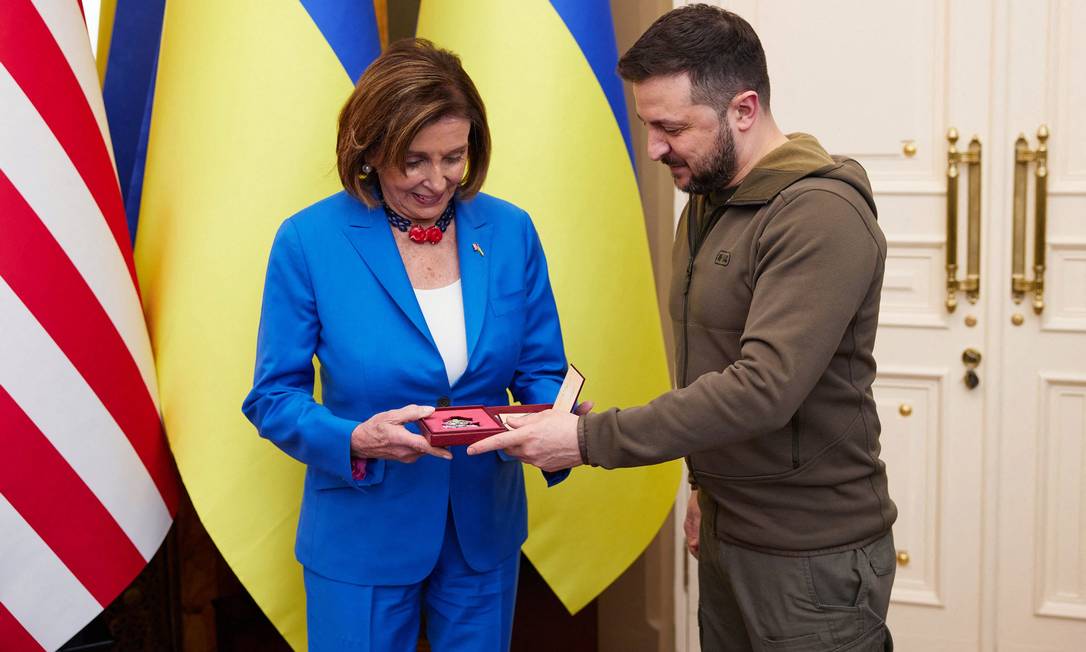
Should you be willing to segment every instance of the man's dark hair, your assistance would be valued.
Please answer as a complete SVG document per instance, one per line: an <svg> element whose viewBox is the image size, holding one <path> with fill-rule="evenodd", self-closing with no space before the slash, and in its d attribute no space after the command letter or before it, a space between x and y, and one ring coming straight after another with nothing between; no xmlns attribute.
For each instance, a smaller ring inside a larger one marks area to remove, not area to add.
<svg viewBox="0 0 1086 652"><path fill-rule="evenodd" d="M674 9L656 20L618 62L618 73L624 80L636 83L655 77L689 73L692 87L692 102L713 107L720 114L736 94L748 90L756 91L764 110L769 111L770 89L765 54L757 35L749 23L734 13L707 4L693 4Z"/></svg>

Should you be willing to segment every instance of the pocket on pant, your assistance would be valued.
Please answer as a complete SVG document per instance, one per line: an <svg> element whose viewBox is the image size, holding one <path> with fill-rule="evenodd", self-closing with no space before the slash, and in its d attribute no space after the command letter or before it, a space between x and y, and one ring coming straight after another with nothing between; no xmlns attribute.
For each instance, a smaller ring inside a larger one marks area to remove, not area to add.
<svg viewBox="0 0 1086 652"><path fill-rule="evenodd" d="M888 630L884 624L865 633L863 636L838 648L833 652L892 652L893 648L893 643Z"/></svg>
<svg viewBox="0 0 1086 652"><path fill-rule="evenodd" d="M865 632L865 605L868 582L872 571L864 566L868 564L857 549L843 552L807 558L809 571L811 598L822 615L824 624L831 633L834 645L843 645L858 638Z"/></svg>
<svg viewBox="0 0 1086 652"><path fill-rule="evenodd" d="M896 552L892 535L888 534L862 548L868 564L871 582L867 592L865 603L870 612L868 618L870 622L879 624L884 623L888 609L897 566Z"/></svg>
<svg viewBox="0 0 1086 652"><path fill-rule="evenodd" d="M865 585L864 570L859 564L860 559L858 550L848 550L843 552L807 557L811 596L814 603L820 607L853 608L858 606L862 598L862 593Z"/></svg>
<svg viewBox="0 0 1086 652"><path fill-rule="evenodd" d="M762 647L767 650L787 652L807 652L826 649L828 645L833 645L825 640L817 633L814 633L801 636L783 639L762 639Z"/></svg>
<svg viewBox="0 0 1086 652"><path fill-rule="evenodd" d="M863 551L867 557L873 571L877 576L882 577L896 570L896 551L894 545L892 534L888 533L875 541L863 547Z"/></svg>

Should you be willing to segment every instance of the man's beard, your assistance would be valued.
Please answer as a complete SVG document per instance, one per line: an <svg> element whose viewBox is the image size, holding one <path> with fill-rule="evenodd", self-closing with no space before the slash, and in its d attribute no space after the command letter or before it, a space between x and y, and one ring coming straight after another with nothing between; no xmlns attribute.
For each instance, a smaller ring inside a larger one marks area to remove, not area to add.
<svg viewBox="0 0 1086 652"><path fill-rule="evenodd" d="M713 150L707 158L705 169L695 169L694 164L690 162L691 178L684 191L693 194L708 194L713 191L724 188L729 184L737 172L737 153L735 145L726 116L722 116L717 140ZM701 161L697 166L701 168Z"/></svg>

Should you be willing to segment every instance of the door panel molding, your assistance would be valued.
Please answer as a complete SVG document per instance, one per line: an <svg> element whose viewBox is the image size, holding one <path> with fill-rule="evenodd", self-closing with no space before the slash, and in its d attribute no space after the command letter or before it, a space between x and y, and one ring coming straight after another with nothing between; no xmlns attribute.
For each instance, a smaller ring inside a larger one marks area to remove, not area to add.
<svg viewBox="0 0 1086 652"><path fill-rule="evenodd" d="M1046 310L1042 317L1042 330L1052 332L1086 333L1086 261L1086 241L1060 239L1049 243L1046 300Z"/></svg>
<svg viewBox="0 0 1086 652"><path fill-rule="evenodd" d="M1041 372L1040 385L1037 487L1036 562L1034 566L1035 613L1040 616L1086 620L1086 553L1086 537L1083 526L1086 521L1086 394L1086 376Z"/></svg>
<svg viewBox="0 0 1086 652"><path fill-rule="evenodd" d="M941 194L945 187L944 133L948 122L949 60L952 47L949 4L944 0L920 0L908 3L875 3L859 2L811 3L800 0L775 0L771 3L747 2L754 10L753 22L766 50L773 88L772 105L774 115L786 131L807 131L819 137L828 151L855 157L864 164L876 193ZM827 39L824 29L796 30L796 25L846 25L864 25L864 29L850 31L847 39ZM832 85L824 86L826 61L849 61L850 74L836 76ZM787 57L786 52L819 52L814 57ZM906 153L905 144L916 147Z"/></svg>
<svg viewBox="0 0 1086 652"><path fill-rule="evenodd" d="M873 389L882 427L882 457L894 472L889 474L890 491L898 508L899 516L894 528L894 538L899 554L904 553L906 563L899 562L892 598L894 602L944 608L940 524L945 516L941 481L945 456L946 390L949 370L914 367L881 368Z"/></svg>
<svg viewBox="0 0 1086 652"><path fill-rule="evenodd" d="M1086 24L1086 3L1063 0L1048 0L1045 4L1048 21L1046 26L1050 33L1047 61L1044 77L1046 81L1046 113L1052 115L1053 138L1049 185L1051 194L1086 193L1086 140L1086 121L1082 120L1081 107L1086 105L1086 85L1080 83L1082 72L1079 62L1086 61L1086 41L1072 31L1074 27Z"/></svg>
<svg viewBox="0 0 1086 652"><path fill-rule="evenodd" d="M942 262L945 257L945 239L935 236L924 237L917 236L907 238L897 237L887 238L888 250L886 260L879 320L879 326L893 326L945 329L949 327L949 316L943 305L945 294Z"/></svg>

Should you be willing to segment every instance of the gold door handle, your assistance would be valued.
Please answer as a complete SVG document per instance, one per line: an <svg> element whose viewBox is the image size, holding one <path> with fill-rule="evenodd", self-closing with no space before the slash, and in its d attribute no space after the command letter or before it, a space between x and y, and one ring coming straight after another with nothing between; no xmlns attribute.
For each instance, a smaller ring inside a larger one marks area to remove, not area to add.
<svg viewBox="0 0 1086 652"><path fill-rule="evenodd" d="M1011 281L1012 297L1015 303L1020 303L1026 293L1033 292L1033 309L1036 314L1041 314L1044 307L1044 276L1046 260L1047 160L1047 140L1050 136L1047 126L1041 125L1037 132L1038 148L1032 151L1024 135L1020 135L1015 143L1013 222L1012 274ZM1035 187L1034 276L1032 280L1026 278L1025 269L1027 181L1028 167L1031 162L1035 163Z"/></svg>
<svg viewBox="0 0 1086 652"><path fill-rule="evenodd" d="M980 285L981 203L981 160L982 150L979 138L974 136L965 152L958 151L956 144L960 134L954 127L947 132L948 145L947 188L946 261L947 287L946 308L951 313L957 308L957 292L964 291L969 303L976 303L979 297ZM958 229L958 189L961 164L966 164L968 172L968 231L966 275L964 279L958 279L957 241Z"/></svg>

